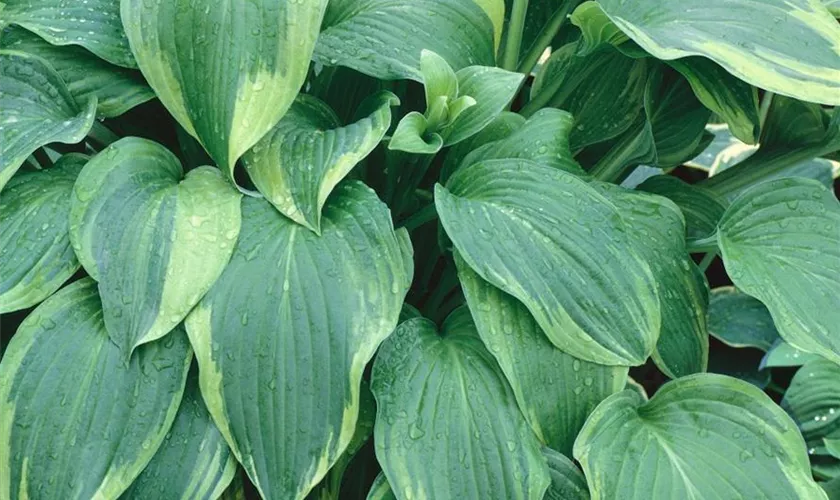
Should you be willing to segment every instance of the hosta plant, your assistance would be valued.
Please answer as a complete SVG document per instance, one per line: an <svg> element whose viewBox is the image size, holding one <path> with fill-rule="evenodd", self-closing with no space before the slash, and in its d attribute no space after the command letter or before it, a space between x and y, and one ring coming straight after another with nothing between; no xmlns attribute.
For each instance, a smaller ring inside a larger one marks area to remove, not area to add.
<svg viewBox="0 0 840 500"><path fill-rule="evenodd" d="M840 4L835 0L83 0L2 0L0 16L0 499L569 499L840 499L840 203L833 192L840 156Z"/></svg>

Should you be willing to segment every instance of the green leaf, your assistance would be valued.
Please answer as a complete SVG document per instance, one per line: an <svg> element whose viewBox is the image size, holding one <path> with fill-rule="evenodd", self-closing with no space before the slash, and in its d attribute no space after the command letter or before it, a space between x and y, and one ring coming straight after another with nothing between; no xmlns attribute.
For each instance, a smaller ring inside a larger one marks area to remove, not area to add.
<svg viewBox="0 0 840 500"><path fill-rule="evenodd" d="M500 114L489 124L477 134L453 146L447 150L440 176L441 182L445 182L457 168L463 164L469 164L466 158L473 151L491 142L506 138L521 128L526 122L525 118L516 113L505 111Z"/></svg>
<svg viewBox="0 0 840 500"><path fill-rule="evenodd" d="M769 312L762 302L730 286L724 286L712 290L709 304L708 321L709 333L729 346L738 348L753 347L767 352L780 337Z"/></svg>
<svg viewBox="0 0 840 500"><path fill-rule="evenodd" d="M813 180L794 178L766 181L749 190L732 203L719 224L718 241L727 271L736 287L765 303L782 338L795 347L840 362L840 341L835 333L840 320L840 310L836 306L836 299L840 291L840 205L832 192Z"/></svg>
<svg viewBox="0 0 840 500"><path fill-rule="evenodd" d="M396 497L391 488L384 473L380 472L376 477L374 482L366 498L368 500L396 500Z"/></svg>
<svg viewBox="0 0 840 500"><path fill-rule="evenodd" d="M0 471L0 497L12 500L30 498L82 499L118 497L142 471L162 442L175 417L182 395L192 355L184 331L179 329L165 339L141 346L127 364L120 349L110 341L104 325L95 282L84 278L58 292L40 306L21 324L0 364Z"/></svg>
<svg viewBox="0 0 840 500"><path fill-rule="evenodd" d="M232 178L236 161L274 126L285 114L304 82L327 0L311 0L296 2L278 2L271 0L255 0L251 2L203 0L196 1L176 0L123 0L121 11L131 48L145 77L161 101L185 130L198 139L217 164Z"/></svg>
<svg viewBox="0 0 840 500"><path fill-rule="evenodd" d="M417 0L407 3L390 0L330 0L314 55L314 60L326 66L346 66L377 78L389 80L408 79L423 81L420 65L421 52L424 48L440 55L455 71L474 65L495 66L494 24L483 9L474 1L452 0Z"/></svg>
<svg viewBox="0 0 840 500"><path fill-rule="evenodd" d="M712 141L701 154L686 163L687 166L706 171L711 175L724 170L747 158L757 150L759 146L749 145L736 138L725 124L707 124L706 131L715 135Z"/></svg>
<svg viewBox="0 0 840 500"><path fill-rule="evenodd" d="M3 138L0 148L0 192L28 156L40 147L52 142L75 143L83 140L95 120L96 100L92 99L83 107L79 106L58 74L42 58L15 51L1 50L0 55L0 107L3 111L0 121L0 134Z"/></svg>
<svg viewBox="0 0 840 500"><path fill-rule="evenodd" d="M199 391L197 371L193 370L188 377L184 395L174 421L165 438L150 462L121 498L122 500L161 498L169 499L218 498L225 490L237 471L237 463L218 429L212 421Z"/></svg>
<svg viewBox="0 0 840 500"><path fill-rule="evenodd" d="M575 464L565 456L549 448L542 448L543 455L549 467L549 474L551 478L551 483L544 498L546 500L589 500L590 497L585 477Z"/></svg>
<svg viewBox="0 0 840 500"><path fill-rule="evenodd" d="M320 229L321 210L328 196L339 182L378 145L391 124L391 107L400 103L395 95L385 90L371 96L361 109L364 113L370 110L370 114L347 126L342 126L332 110L323 102L311 96L300 95L280 122L243 157L243 162L254 184L281 213L318 233Z"/></svg>
<svg viewBox="0 0 840 500"><path fill-rule="evenodd" d="M762 391L746 383L726 376L699 373L667 383L647 402L631 390L611 396L596 408L576 441L574 457L582 464L593 498L649 499L654 498L793 498L826 499L825 495L811 477L804 443L791 419Z"/></svg>
<svg viewBox="0 0 840 500"><path fill-rule="evenodd" d="M433 154L438 152L443 146L443 140L437 132L428 132L428 123L426 117L422 114L418 112L410 112L400 120L388 144L388 149L416 154Z"/></svg>
<svg viewBox="0 0 840 500"><path fill-rule="evenodd" d="M601 7L619 28L658 60L672 60L690 56L701 56L711 59L738 78L761 88L798 99L825 104L840 104L840 26L818 1L804 0L764 0L760 2L732 2L728 0L689 0L680 2L600 0Z"/></svg>
<svg viewBox="0 0 840 500"><path fill-rule="evenodd" d="M461 168L450 178L446 188L436 185L435 202L443 227L466 262L481 277L524 303L553 344L580 359L608 365L636 365L644 363L652 351L658 335L660 322L659 302L650 268L635 252L618 209L591 186L571 174L527 160L489 160Z"/></svg>
<svg viewBox="0 0 840 500"><path fill-rule="evenodd" d="M619 46L630 39L611 21L601 8L598 2L590 0L582 3L576 8L570 17L571 23L581 29L582 42L578 44L577 51L578 55L583 56L590 54L602 45L606 44Z"/></svg>
<svg viewBox="0 0 840 500"><path fill-rule="evenodd" d="M570 454L575 438L594 407L608 396L625 388L628 367L611 367L583 361L562 351L549 342L529 311L519 301L486 282L470 269L456 251L456 262L462 287L479 335L500 366L512 388L521 411L542 443L562 453Z"/></svg>
<svg viewBox="0 0 840 500"><path fill-rule="evenodd" d="M659 196L627 190L614 185L597 183L596 187L618 207L633 241L635 250L649 265L657 284L661 315L660 334L652 357L661 371L672 379L707 370L709 347L706 325L706 314L709 291L704 276L690 258L685 246L685 222L679 209L672 201Z"/></svg>
<svg viewBox="0 0 840 500"><path fill-rule="evenodd" d="M461 164L468 165L481 161L495 159L528 159L544 165L563 170L582 177L587 175L573 158L569 145L569 136L574 123L573 117L567 112L547 107L538 111L526 121L504 138L488 143L474 149L465 156Z"/></svg>
<svg viewBox="0 0 840 500"><path fill-rule="evenodd" d="M602 155L589 171L592 176L598 179L619 181L624 173L628 172L629 168L643 164L657 164L657 150L651 124L643 114L638 116L630 128L613 141L596 145L597 148L602 150Z"/></svg>
<svg viewBox="0 0 840 500"><path fill-rule="evenodd" d="M394 328L413 273L407 232L394 232L389 212L370 189L357 182L340 185L324 209L320 236L280 215L267 201L247 197L242 200L242 231L231 261L215 285L185 321L199 363L201 389L210 413L263 498L302 498L318 483L350 444L359 411L359 388L363 370L381 342Z"/></svg>
<svg viewBox="0 0 840 500"><path fill-rule="evenodd" d="M87 157L79 154L64 155L52 168L46 170L21 172L12 179L0 196L0 278L0 314L27 308L37 304L51 295L79 269L80 265L70 245L68 216L73 185L79 172L87 161Z"/></svg>
<svg viewBox="0 0 840 500"><path fill-rule="evenodd" d="M429 50L422 49L420 59L420 69L423 81L427 108L431 107L432 103L439 97L445 97L450 101L455 100L459 94L458 87L458 80L455 72L449 64L438 54Z"/></svg>
<svg viewBox="0 0 840 500"><path fill-rule="evenodd" d="M501 40L505 22L505 0L472 0L476 3L485 11L485 13L490 19L493 25L494 43L495 50L498 51ZM825 0L829 2L833 0Z"/></svg>
<svg viewBox="0 0 840 500"><path fill-rule="evenodd" d="M111 339L122 349L126 357L139 345L164 336L183 320L220 274L230 258L240 228L240 196L214 167L202 167L191 171L185 176L177 158L162 146L144 139L126 138L111 145L89 161L76 181L70 214L70 238L77 255L88 274L98 281L103 304L104 318Z"/></svg>
<svg viewBox="0 0 840 500"><path fill-rule="evenodd" d="M784 367L794 367L801 366L812 360L821 358L820 356L797 349L784 341L779 339L771 348L764 357L761 362L761 368Z"/></svg>
<svg viewBox="0 0 840 500"><path fill-rule="evenodd" d="M641 111L644 98L648 64L646 60L629 58L610 46L583 57L575 56L578 44L574 43L564 46L553 53L543 66L536 78L531 93L532 101L568 111L575 117L575 125L570 138L572 150L576 151L588 145L614 138L631 128Z"/></svg>
<svg viewBox="0 0 840 500"><path fill-rule="evenodd" d="M97 56L113 64L129 68L136 68L137 64L131 52L120 17L120 2L113 0L96 0L78 1L56 0L4 0L5 6L0 12L0 26L11 24L15 24L35 33L54 45L62 46L71 45L78 45L90 51Z"/></svg>
<svg viewBox="0 0 840 500"><path fill-rule="evenodd" d="M496 362L481 342L467 308L459 308L449 316L438 335L434 323L426 319L413 319L404 323L383 343L373 367L372 388L378 405L375 431L376 455L390 484L400 498L541 499L550 483L548 469L541 455L537 440L517 407L515 398Z"/></svg>
<svg viewBox="0 0 840 500"><path fill-rule="evenodd" d="M40 57L47 61L65 82L70 93L80 103L86 103L92 96L97 98L97 115L101 117L115 117L155 97L154 93L146 83L139 71L127 69L110 64L83 48L74 46L56 46L21 28L7 28L0 40L0 48L19 51Z"/></svg>
<svg viewBox="0 0 840 500"><path fill-rule="evenodd" d="M726 210L726 202L718 197L712 192L697 186L688 184L676 177L668 175L658 175L648 179L638 186L639 190L663 196L674 202L680 209L685 219L686 225L686 236L690 239L698 239L710 236L716 231L717 225Z"/></svg>
<svg viewBox="0 0 840 500"><path fill-rule="evenodd" d="M668 64L682 74L688 81L697 98L710 110L727 123L734 136L748 144L754 144L759 140L760 125L757 89L737 78L710 60L700 57L689 57L670 61Z"/></svg>
<svg viewBox="0 0 840 500"><path fill-rule="evenodd" d="M807 363L796 372L782 401L781 405L791 416L797 424L807 444L810 454L826 455L831 454L824 443L824 439L834 440L840 438L840 365L824 359L815 359Z"/></svg>
<svg viewBox="0 0 840 500"><path fill-rule="evenodd" d="M506 107L516 94L525 75L493 67L471 66L457 72L459 97L470 96L476 104L465 109L446 127L440 132L446 146L456 144L476 134L493 121Z"/></svg>

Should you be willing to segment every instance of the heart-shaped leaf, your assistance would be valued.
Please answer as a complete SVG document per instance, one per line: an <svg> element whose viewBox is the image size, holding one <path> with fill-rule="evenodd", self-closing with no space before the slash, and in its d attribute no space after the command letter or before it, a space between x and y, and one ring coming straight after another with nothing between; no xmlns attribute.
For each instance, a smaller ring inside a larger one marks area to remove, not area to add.
<svg viewBox="0 0 840 500"><path fill-rule="evenodd" d="M354 182L340 186L324 208L320 236L279 214L267 201L246 197L242 203L242 233L231 261L216 284L185 321L199 363L201 390L212 416L263 498L303 498L324 476L350 444L359 411L359 389L363 370L381 342L396 326L400 308L411 281L413 263L406 231L394 232L388 208L363 184Z"/></svg>
<svg viewBox="0 0 840 500"><path fill-rule="evenodd" d="M660 388L648 403L632 391L624 391L610 397L595 409L575 443L574 457L582 464L593 499L712 498L791 498L826 499L825 494L811 477L804 442L793 421L761 390L745 382L722 375L698 374L672 381Z"/></svg>
<svg viewBox="0 0 840 500"><path fill-rule="evenodd" d="M562 453L571 454L573 443L590 412L606 397L623 389L626 384L628 369L624 367L611 367L580 360L562 351L549 342L529 311L519 301L486 282L470 269L456 251L456 261L460 280L480 337L497 361L511 386L520 409L542 443Z"/></svg>
<svg viewBox="0 0 840 500"><path fill-rule="evenodd" d="M813 180L792 178L768 181L751 188L732 203L719 224L718 241L726 268L735 286L742 291L758 299L766 305L782 338L793 346L840 362L840 338L835 334L840 321L840 308L836 307L840 289L840 205L832 192Z"/></svg>
<svg viewBox="0 0 840 500"><path fill-rule="evenodd" d="M389 0L330 0L314 56L315 60L327 66L346 66L379 79L411 79L422 82L420 59L423 48L439 55L456 71L472 65L495 66L494 26L487 14L476 2L468 0L414 0L408 3Z"/></svg>
<svg viewBox="0 0 840 500"><path fill-rule="evenodd" d="M709 348L706 318L709 291L704 277L689 256L685 246L685 223L677 206L667 198L629 190L609 184L598 183L597 187L617 206L625 222L637 253L649 264L657 284L661 315L660 332L653 358L660 370L670 377L674 378L705 371L708 363Z"/></svg>
<svg viewBox="0 0 840 500"><path fill-rule="evenodd" d="M288 110L305 79L327 0L286 1L256 0L247 3L236 0L164 0L152 2L145 0L124 0L121 5L122 18L131 47L141 70L162 103L189 134L197 138L217 164L231 177L237 160L273 127Z"/></svg>
<svg viewBox="0 0 840 500"><path fill-rule="evenodd" d="M117 498L142 471L162 442L174 419L181 399L192 355L186 336L181 328L166 338L140 347L127 363L119 348L108 339L95 282L85 278L58 292L27 317L14 336L0 364L0 463L0 497L10 499L47 498L79 500L97 498Z"/></svg>
<svg viewBox="0 0 840 500"><path fill-rule="evenodd" d="M0 194L0 277L0 314L27 308L39 303L51 295L79 269L80 265L70 245L68 216L74 181L89 158L79 154L67 154L47 170L22 172L15 176Z"/></svg>
<svg viewBox="0 0 840 500"><path fill-rule="evenodd" d="M174 421L165 438L150 462L121 498L125 500L158 498L175 499L200 498L217 499L227 487L238 469L236 461L219 430L212 421L199 390L197 370L191 370L187 380L184 395Z"/></svg>
<svg viewBox="0 0 840 500"><path fill-rule="evenodd" d="M764 0L760 2L732 2L728 0L686 0L681 2L600 0L599 5L619 28L652 55L665 61L691 56L702 56L713 60L735 76L761 88L807 101L840 105L840 26L819 2L810 0Z"/></svg>
<svg viewBox="0 0 840 500"><path fill-rule="evenodd" d="M2 50L0 54L0 107L3 111L0 121L0 191L30 154L42 146L52 142L75 143L83 139L95 120L96 100L92 99L81 108L75 100L58 74L42 58L19 52Z"/></svg>
<svg viewBox="0 0 840 500"><path fill-rule="evenodd" d="M121 115L130 109L155 97L154 93L146 83L139 71L123 68L106 62L84 48L73 46L56 46L22 28L7 28L0 40L0 48L23 52L41 57L50 64L67 85L68 89L78 103L86 103L94 95L97 99L97 115L101 117L113 117Z"/></svg>
<svg viewBox="0 0 840 500"><path fill-rule="evenodd" d="M333 112L325 103L311 96L300 95L280 122L243 157L243 162L254 184L281 213L316 232L320 232L321 209L335 186L363 159L378 145L391 123L391 107L400 103L391 92L383 91L372 96L362 107L362 112L371 111L367 116L347 126L342 126Z"/></svg>
<svg viewBox="0 0 840 500"><path fill-rule="evenodd" d="M449 180L446 188L436 185L435 201L442 225L465 261L482 278L524 303L554 345L580 359L608 365L636 365L644 363L652 351L659 333L660 319L659 302L650 268L637 254L618 209L586 182L567 172L530 161L518 160L489 160L460 168Z"/></svg>
<svg viewBox="0 0 840 500"><path fill-rule="evenodd" d="M4 9L0 9L0 25L15 24L23 27L37 34L52 44L60 46L71 45L79 45L112 64L129 68L137 68L128 43L120 17L120 2L113 0L92 0L78 1L56 0L4 0Z"/></svg>
<svg viewBox="0 0 840 500"><path fill-rule="evenodd" d="M400 498L473 498L542 499L549 484L549 473L534 435L517 407L515 398L496 362L482 343L466 308L459 308L448 317L439 335L432 321L422 318L405 321L383 344L375 360L372 377L372 390L377 400L377 417L374 431L377 458L389 483ZM459 473L469 470L477 473Z"/></svg>
<svg viewBox="0 0 840 500"><path fill-rule="evenodd" d="M183 320L221 273L230 258L240 227L240 195L214 167L199 167L184 176L179 160L162 146L144 139L126 138L111 145L89 161L77 179L70 215L70 238L77 256L89 275L98 281L102 299L105 323L112 340L121 348L126 356L139 345L164 336Z"/></svg>

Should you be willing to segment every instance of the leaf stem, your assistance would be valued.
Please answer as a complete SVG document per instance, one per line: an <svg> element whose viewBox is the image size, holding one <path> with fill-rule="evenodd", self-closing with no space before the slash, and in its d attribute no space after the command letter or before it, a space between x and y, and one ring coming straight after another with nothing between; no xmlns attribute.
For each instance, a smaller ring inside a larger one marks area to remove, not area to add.
<svg viewBox="0 0 840 500"><path fill-rule="evenodd" d="M563 4L554 13L547 23L542 29L534 42L519 65L517 71L524 74L529 75L536 65L545 49L549 47L552 41L564 24L571 10L578 3L573 0L565 0Z"/></svg>
<svg viewBox="0 0 840 500"><path fill-rule="evenodd" d="M767 116L774 96L774 92L766 91L762 97L760 104L759 117L760 131L763 132Z"/></svg>
<svg viewBox="0 0 840 500"><path fill-rule="evenodd" d="M406 219L400 226L403 227L410 232L423 225L436 219L437 215L436 208L434 203L430 203Z"/></svg>
<svg viewBox="0 0 840 500"><path fill-rule="evenodd" d="M701 261L698 265L699 268L702 273L705 273L708 268L715 259L718 254L717 250L706 253Z"/></svg>
<svg viewBox="0 0 840 500"><path fill-rule="evenodd" d="M95 120L88 134L88 138L98 145L103 149L121 138L109 129L103 124L97 120Z"/></svg>
<svg viewBox="0 0 840 500"><path fill-rule="evenodd" d="M510 71L516 71L518 64L521 46L522 37L528 4L528 0L513 0L513 4L510 19L505 37L504 50L501 60L501 68Z"/></svg>
<svg viewBox="0 0 840 500"><path fill-rule="evenodd" d="M717 235L716 233L708 237L689 241L686 243L686 247L689 253L716 253L718 249Z"/></svg>
<svg viewBox="0 0 840 500"><path fill-rule="evenodd" d="M43 147L35 150L33 154L34 157L41 169L45 169L50 167L54 164L50 159L48 154Z"/></svg>

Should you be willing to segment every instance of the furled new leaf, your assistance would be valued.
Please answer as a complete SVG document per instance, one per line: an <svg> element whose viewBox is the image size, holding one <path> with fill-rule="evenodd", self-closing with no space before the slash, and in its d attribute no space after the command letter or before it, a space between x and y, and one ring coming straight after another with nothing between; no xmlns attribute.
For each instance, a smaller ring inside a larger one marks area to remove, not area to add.
<svg viewBox="0 0 840 500"><path fill-rule="evenodd" d="M97 114L101 117L113 117L121 115L130 109L155 97L154 93L146 83L139 71L119 67L106 62L84 48L73 46L56 46L22 28L8 28L0 39L0 48L19 51L38 56L44 59L52 66L67 85L68 89L78 103L85 103L94 95L97 99Z"/></svg>
<svg viewBox="0 0 840 500"><path fill-rule="evenodd" d="M455 71L474 65L495 66L494 25L486 13L475 1L453 0L414 0L408 3L389 0L330 0L314 55L315 60L327 66L347 66L363 73L382 79L411 79L423 82L420 66L421 51L425 49L438 53Z"/></svg>
<svg viewBox="0 0 840 500"><path fill-rule="evenodd" d="M795 374L781 404L798 425L808 446L810 454L826 455L831 453L826 448L825 439L834 440L840 438L840 365L825 359L817 359L808 362Z"/></svg>
<svg viewBox="0 0 840 500"><path fill-rule="evenodd" d="M4 8L0 10L0 26L15 24L35 33L56 46L79 45L112 64L129 68L136 68L137 64L132 55L120 17L120 2L113 0L4 0Z"/></svg>
<svg viewBox="0 0 840 500"><path fill-rule="evenodd" d="M391 107L400 103L395 95L385 90L372 96L362 107L361 111L370 113L354 123L342 126L333 112L325 103L311 96L300 95L280 122L243 157L243 162L254 184L281 213L316 232L320 231L321 210L328 196L339 182L378 145L391 123Z"/></svg>
<svg viewBox="0 0 840 500"><path fill-rule="evenodd" d="M0 55L0 150L0 192L28 156L40 147L51 142L76 143L83 139L95 120L96 100L92 99L82 106L77 103L61 78L49 64L39 57L15 51L1 50Z"/></svg>
<svg viewBox="0 0 840 500"><path fill-rule="evenodd" d="M595 184L616 206L625 222L634 245L634 249L650 266L657 284L661 316L660 334L652 356L657 366L669 377L674 378L705 371L708 363L709 353L708 336L706 326L706 311L709 299L708 286L702 274L690 258L685 246L685 222L679 209L672 201L659 196L627 190L610 184Z"/></svg>
<svg viewBox="0 0 840 500"><path fill-rule="evenodd" d="M549 467L549 474L551 478L551 483L544 498L546 500L589 500L590 498L585 477L575 464L568 457L549 448L543 448L543 455Z"/></svg>
<svg viewBox="0 0 840 500"><path fill-rule="evenodd" d="M765 303L782 338L793 346L840 362L840 342L836 330L840 320L837 298L840 293L840 204L831 192L814 180L791 178L764 182L747 191L732 203L719 224L718 241L727 271L736 287Z"/></svg>
<svg viewBox="0 0 840 500"><path fill-rule="evenodd" d="M730 286L713 289L710 298L708 314L708 327L709 333L728 345L736 348L749 347L754 347L766 352L780 339L772 318L766 307L758 300Z"/></svg>
<svg viewBox="0 0 840 500"><path fill-rule="evenodd" d="M152 2L145 0L124 0L121 4L122 18L131 47L141 70L160 100L185 130L198 139L218 165L231 177L237 160L272 128L285 114L304 82L327 0L286 1L260 0L245 2L234 0L164 0Z"/></svg>
<svg viewBox="0 0 840 500"><path fill-rule="evenodd" d="M231 261L215 285L185 321L199 364L202 393L212 416L263 498L302 498L320 481L350 443L358 415L361 373L381 342L396 326L399 312L412 277L412 259L406 231L394 232L389 212L372 191L360 183L345 183L332 195L323 212L320 236L282 216L267 201L246 197L242 203L242 231Z"/></svg>
<svg viewBox="0 0 840 500"><path fill-rule="evenodd" d="M712 498L755 498L826 499L825 494L811 478L804 442L793 421L761 389L724 375L698 374L672 381L661 387L648 403L632 391L624 391L609 398L596 408L576 441L574 457L582 464L593 499Z"/></svg>
<svg viewBox="0 0 840 500"><path fill-rule="evenodd" d="M840 105L840 27L818 0L764 0L760 2L733 2L729 0L688 0L680 2L599 0L601 7L619 28L652 55L665 61L692 56L702 56L713 60L735 76L758 87L806 101Z"/></svg>
<svg viewBox="0 0 840 500"><path fill-rule="evenodd" d="M199 390L197 370L192 370L188 377L184 395L174 421L165 438L150 462L121 498L123 500L142 500L155 498L176 500L181 499L216 499L226 490L238 468L237 463L219 430L212 421ZM179 336L184 334L179 329Z"/></svg>
<svg viewBox="0 0 840 500"><path fill-rule="evenodd" d="M637 365L643 363L651 353L659 333L660 319L659 302L650 268L636 253L618 209L592 187L572 174L528 160L488 160L461 168L450 178L446 188L436 185L435 202L443 227L468 265L484 279L523 302L552 343L573 356L597 363L613 365Z"/></svg>
<svg viewBox="0 0 840 500"><path fill-rule="evenodd" d="M142 346L127 363L119 348L108 339L95 282L85 278L65 288L39 306L20 326L0 364L0 467L0 498L14 500L30 498L78 499L117 498L142 471L162 442L175 417L182 394L192 356L186 336L180 327L167 338Z"/></svg>
<svg viewBox="0 0 840 500"><path fill-rule="evenodd" d="M87 157L79 154L67 154L48 170L22 172L15 176L0 194L0 313L15 311L33 306L50 296L81 267L70 244L68 215L73 187L77 176L87 161Z"/></svg>
<svg viewBox="0 0 840 500"><path fill-rule="evenodd" d="M230 258L240 227L240 195L214 167L200 167L184 175L179 160L164 147L145 139L125 138L111 145L89 161L76 182L70 212L70 236L75 252L88 274L99 282L105 322L111 339L122 349L126 357L138 345L162 337L180 323L218 277Z"/></svg>
<svg viewBox="0 0 840 500"><path fill-rule="evenodd" d="M521 302L485 281L469 268L456 252L459 277L480 337L490 352L496 359L512 388L520 409L543 444L562 453L571 454L574 440L592 409L606 397L623 389L626 384L628 369L624 367L611 367L580 360L562 351L549 342L531 314Z"/></svg>
<svg viewBox="0 0 840 500"><path fill-rule="evenodd" d="M542 499L549 484L548 468L542 458L537 440L517 407L514 396L497 364L480 339L467 309L459 308L448 317L439 335L432 321L422 318L406 321L383 343L373 367L372 390L377 400L377 415L374 433L377 458L396 496L401 499L422 498Z"/></svg>

